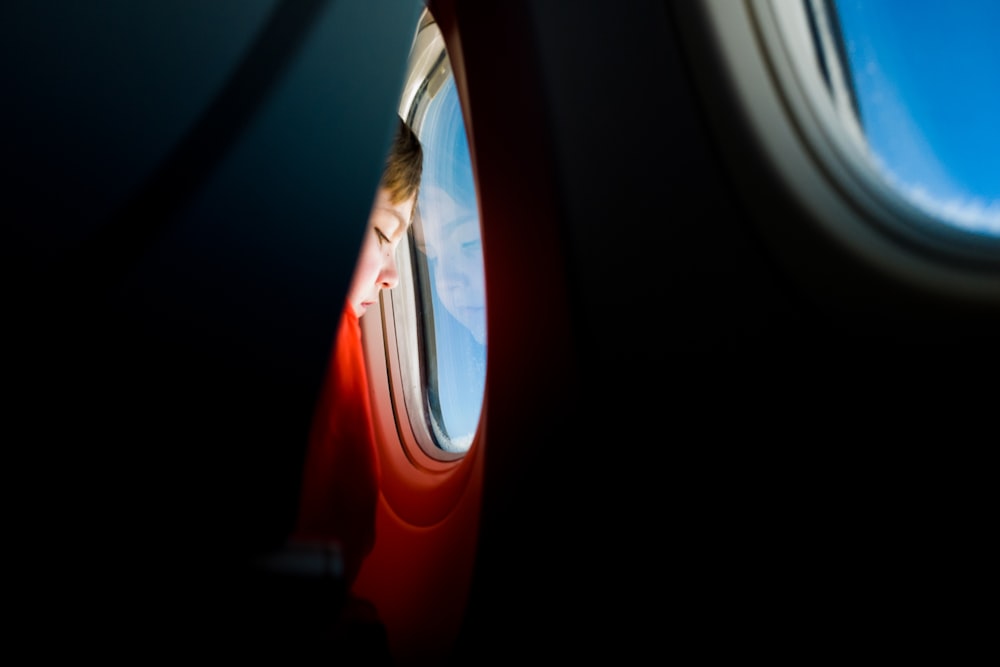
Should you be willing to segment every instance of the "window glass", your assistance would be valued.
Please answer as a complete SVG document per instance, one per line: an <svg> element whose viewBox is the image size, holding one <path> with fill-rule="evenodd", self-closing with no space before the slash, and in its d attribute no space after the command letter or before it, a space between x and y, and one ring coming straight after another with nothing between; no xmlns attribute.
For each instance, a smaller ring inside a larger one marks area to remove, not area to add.
<svg viewBox="0 0 1000 667"><path fill-rule="evenodd" d="M427 108L418 132L424 148L425 162L418 205L419 217L413 228L417 253L414 263L426 278L419 283L425 286L421 301L425 316L425 346L429 414L439 446L449 451L466 451L470 445L479 422L485 381L486 348L485 286L478 209L463 118L453 78L449 75Z"/></svg>
<svg viewBox="0 0 1000 667"><path fill-rule="evenodd" d="M1000 22L1000 3L995 0L962 0L958 3L929 0L831 0L839 23L861 123L871 157L884 177L912 203L953 226L1000 237L1000 77L1000 41L996 37Z"/></svg>

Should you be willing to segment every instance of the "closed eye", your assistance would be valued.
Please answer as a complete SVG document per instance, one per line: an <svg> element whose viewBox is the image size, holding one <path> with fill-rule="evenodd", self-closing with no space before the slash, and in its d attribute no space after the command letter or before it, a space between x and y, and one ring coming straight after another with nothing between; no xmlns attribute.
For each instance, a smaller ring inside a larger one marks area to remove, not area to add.
<svg viewBox="0 0 1000 667"><path fill-rule="evenodd" d="M390 240L380 229L376 227L374 231L378 240L379 245L381 246L390 242Z"/></svg>

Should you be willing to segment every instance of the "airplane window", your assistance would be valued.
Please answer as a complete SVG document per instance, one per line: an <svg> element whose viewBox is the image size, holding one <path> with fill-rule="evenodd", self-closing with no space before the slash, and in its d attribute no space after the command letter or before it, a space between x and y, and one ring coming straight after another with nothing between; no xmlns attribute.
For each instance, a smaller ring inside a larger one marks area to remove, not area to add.
<svg viewBox="0 0 1000 667"><path fill-rule="evenodd" d="M834 0L833 20L839 21L861 124L871 156L882 176L917 206L941 220L966 230L1000 236L1000 136L996 123L1000 115L1000 86L996 86L996 71L1000 63L1000 45L995 36L1000 23L1000 4L993 0L966 0L949 4L928 0Z"/></svg>
<svg viewBox="0 0 1000 667"><path fill-rule="evenodd" d="M427 357L434 362L429 374L430 413L440 445L448 451L467 451L478 425L485 380L486 329L484 276L478 210L464 125L453 78L449 77L427 110L419 134L425 148L425 167L418 204L419 216L413 231L418 251L415 265L426 279L419 282L427 287L422 303L433 325L424 335L428 342Z"/></svg>
<svg viewBox="0 0 1000 667"><path fill-rule="evenodd" d="M972 301L995 300L1000 266L1000 135L994 130L1000 113L1000 89L993 85L1000 47L988 32L1000 24L1000 3L984 0L955 3L891 0L707 0L675 5L676 16L692 33L687 45L698 64L722 64L722 76L696 76L705 95L732 108L717 125L725 154L740 174L751 165L770 168L778 178L771 184L791 194L790 204L805 215L784 215L770 204L774 197L749 170L740 183L757 212L760 229L785 258L809 273L820 290L844 257L854 257L862 271L874 271L890 291L919 289ZM799 242L825 244L817 263L804 264ZM734 112L747 121L744 129L728 122ZM703 29L708 39L696 39Z"/></svg>
<svg viewBox="0 0 1000 667"><path fill-rule="evenodd" d="M480 420L486 375L486 334L485 283L477 201L463 115L450 64L438 28L425 9L419 25L400 111L419 137L424 149L423 174L415 219L410 230L407 257L401 258L400 267L412 276L412 290L393 290L394 325L400 346L399 361L406 406L412 429L422 449L434 457L442 452L457 456L471 447Z"/></svg>

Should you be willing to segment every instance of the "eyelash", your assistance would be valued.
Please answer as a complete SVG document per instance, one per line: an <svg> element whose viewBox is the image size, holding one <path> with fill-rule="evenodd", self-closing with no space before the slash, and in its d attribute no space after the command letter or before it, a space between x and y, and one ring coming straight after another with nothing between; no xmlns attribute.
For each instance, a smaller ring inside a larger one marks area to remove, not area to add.
<svg viewBox="0 0 1000 667"><path fill-rule="evenodd" d="M380 229L376 228L375 227L374 231L376 235L379 246L386 245L384 244L389 243L389 240Z"/></svg>

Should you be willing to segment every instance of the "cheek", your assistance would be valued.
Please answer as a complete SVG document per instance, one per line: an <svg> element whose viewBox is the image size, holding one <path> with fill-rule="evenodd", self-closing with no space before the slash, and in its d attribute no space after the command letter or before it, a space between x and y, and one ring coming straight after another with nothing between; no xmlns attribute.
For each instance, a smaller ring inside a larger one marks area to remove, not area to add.
<svg viewBox="0 0 1000 667"><path fill-rule="evenodd" d="M373 283L380 271L383 259L376 243L366 243L359 257L356 269L356 275L368 283Z"/></svg>

